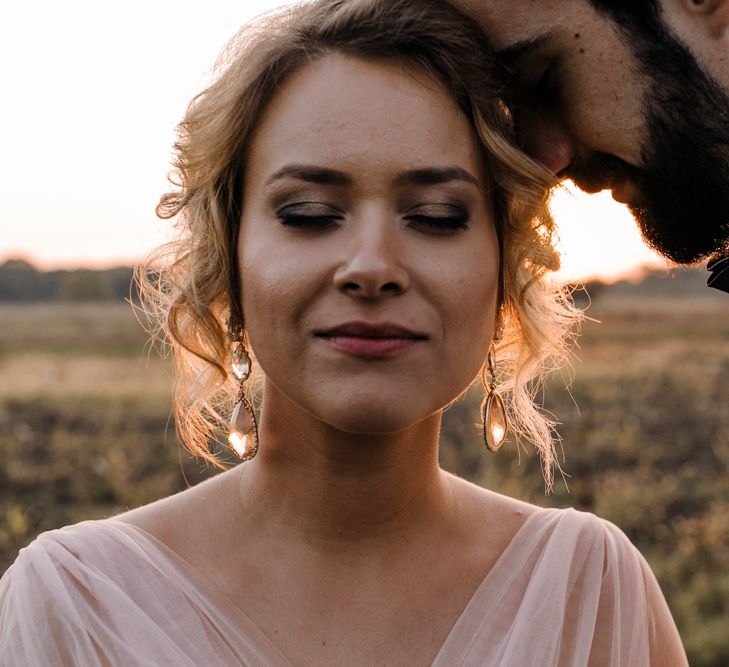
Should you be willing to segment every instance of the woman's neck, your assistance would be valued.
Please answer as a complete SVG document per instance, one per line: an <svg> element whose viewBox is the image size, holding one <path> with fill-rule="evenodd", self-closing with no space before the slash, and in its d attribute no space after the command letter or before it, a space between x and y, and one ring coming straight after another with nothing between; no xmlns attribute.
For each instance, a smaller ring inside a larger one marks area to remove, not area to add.
<svg viewBox="0 0 729 667"><path fill-rule="evenodd" d="M403 431L393 434L365 435L346 433L320 421L297 407L276 405L272 410L265 403L259 427L260 448L256 458L242 467L240 481L241 500L249 530L265 530L268 536L300 541L316 549L343 549L404 539L413 531L428 525L448 511L450 500L443 474L438 467L438 440L441 419L438 413Z"/></svg>

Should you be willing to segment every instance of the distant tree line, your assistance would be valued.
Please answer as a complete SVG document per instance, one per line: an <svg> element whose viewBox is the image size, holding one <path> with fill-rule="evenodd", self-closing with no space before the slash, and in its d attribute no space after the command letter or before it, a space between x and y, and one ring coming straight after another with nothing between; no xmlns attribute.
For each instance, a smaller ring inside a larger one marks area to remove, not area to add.
<svg viewBox="0 0 729 667"><path fill-rule="evenodd" d="M134 270L129 267L119 267L103 270L84 269L41 271L24 259L10 259L0 266L0 301L26 302L39 301L110 301L128 299L138 302L138 292L132 279ZM660 296L700 298L717 297L720 293L705 288L707 273L703 268L675 268L647 271L636 281L623 280L609 285L596 280L571 286L575 289L573 296L578 306L584 306L610 291L613 296Z"/></svg>
<svg viewBox="0 0 729 667"><path fill-rule="evenodd" d="M103 270L85 269L41 271L24 259L10 259L0 266L0 301L22 302L39 301L66 301L70 302L89 301L112 301L128 299L137 300L138 294L132 279L133 269L129 267L119 267Z"/></svg>

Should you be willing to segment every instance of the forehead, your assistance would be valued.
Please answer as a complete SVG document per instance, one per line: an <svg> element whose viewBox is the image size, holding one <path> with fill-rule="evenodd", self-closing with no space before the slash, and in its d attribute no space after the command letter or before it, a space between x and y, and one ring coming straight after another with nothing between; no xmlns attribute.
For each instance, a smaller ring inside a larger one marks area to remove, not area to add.
<svg viewBox="0 0 729 667"><path fill-rule="evenodd" d="M453 163L474 170L479 162L479 149L470 123L442 83L425 73L394 62L374 62L333 53L300 69L287 80L271 101L264 113L249 148L249 163L254 162L257 170L275 171L285 163L306 163L337 164L338 168L363 168L378 171L389 164L408 167Z"/></svg>
<svg viewBox="0 0 729 667"><path fill-rule="evenodd" d="M496 51L501 52L507 51L517 45L527 45L548 40L554 43L576 33L582 33L589 39L598 40L604 35L610 34L614 27L609 19L595 9L589 0L510 0L506 2L496 0L453 0L453 4L465 13L477 20L484 29Z"/></svg>

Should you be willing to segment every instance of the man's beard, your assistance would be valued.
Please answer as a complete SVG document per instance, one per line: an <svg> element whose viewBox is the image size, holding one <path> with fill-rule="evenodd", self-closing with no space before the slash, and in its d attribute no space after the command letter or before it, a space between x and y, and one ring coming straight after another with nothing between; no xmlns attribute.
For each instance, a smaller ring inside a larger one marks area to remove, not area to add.
<svg viewBox="0 0 729 667"><path fill-rule="evenodd" d="M636 196L629 206L647 244L677 263L693 263L729 250L729 97L718 84L703 71L688 50L668 32L650 39L632 34L632 45L650 85L645 101L647 136L640 167L631 166L612 156L597 155L570 170L570 175L579 186L594 190L597 184L609 182L615 174L626 176L635 188Z"/></svg>

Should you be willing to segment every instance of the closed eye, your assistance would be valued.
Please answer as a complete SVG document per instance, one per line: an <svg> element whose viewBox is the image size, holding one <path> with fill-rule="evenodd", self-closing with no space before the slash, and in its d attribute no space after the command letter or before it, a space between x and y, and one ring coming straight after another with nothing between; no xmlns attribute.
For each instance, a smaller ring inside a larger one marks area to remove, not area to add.
<svg viewBox="0 0 729 667"><path fill-rule="evenodd" d="M562 91L561 80L556 67L553 65L546 68L539 79L537 83L532 89L532 93L539 103L551 106L557 104L560 100Z"/></svg>
<svg viewBox="0 0 729 667"><path fill-rule="evenodd" d="M277 216L283 225L295 227L326 227L335 224L339 218L335 216L317 216L297 215L284 214Z"/></svg>
<svg viewBox="0 0 729 667"><path fill-rule="evenodd" d="M409 211L403 218L413 227L427 233L442 235L451 234L468 229L470 218L468 211L460 207L449 204L427 206Z"/></svg>
<svg viewBox="0 0 729 667"><path fill-rule="evenodd" d="M334 226L344 218L342 214L330 208L317 203L309 202L302 202L282 207L276 211L276 216L282 224L289 227L300 228L325 229Z"/></svg>

